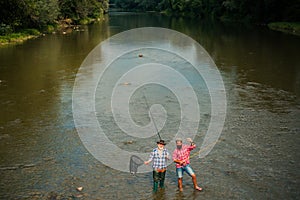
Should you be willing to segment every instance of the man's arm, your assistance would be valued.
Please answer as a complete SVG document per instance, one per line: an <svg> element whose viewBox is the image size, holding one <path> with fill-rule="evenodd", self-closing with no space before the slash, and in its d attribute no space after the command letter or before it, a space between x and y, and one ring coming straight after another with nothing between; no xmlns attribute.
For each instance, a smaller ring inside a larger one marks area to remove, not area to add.
<svg viewBox="0 0 300 200"><path fill-rule="evenodd" d="M190 146L188 148L189 152L190 151L196 148L196 145L191 138L187 138L187 140L190 144Z"/></svg>
<svg viewBox="0 0 300 200"><path fill-rule="evenodd" d="M154 151L152 151L150 155L149 160L144 162L145 165L148 165L153 159L154 155Z"/></svg>
<svg viewBox="0 0 300 200"><path fill-rule="evenodd" d="M166 159L169 160L170 158L169 159L170 156L168 150L166 150Z"/></svg>

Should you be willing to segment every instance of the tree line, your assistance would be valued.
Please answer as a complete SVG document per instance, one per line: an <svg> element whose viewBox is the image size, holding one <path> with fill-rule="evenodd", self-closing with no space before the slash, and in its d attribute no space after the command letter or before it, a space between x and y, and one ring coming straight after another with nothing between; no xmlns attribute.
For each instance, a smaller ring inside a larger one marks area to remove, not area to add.
<svg viewBox="0 0 300 200"><path fill-rule="evenodd" d="M228 20L233 21L243 21L259 23L267 23L275 21L300 21L300 0L211 0L0 0L0 35L4 35L8 33L17 31L26 28L35 28L41 30L48 26L56 26L58 22L67 19L78 24L80 20L100 18L104 13L108 12L109 3L115 7L128 11L151 11L162 12L171 15L207 19L215 19L224 21Z"/></svg>
<svg viewBox="0 0 300 200"><path fill-rule="evenodd" d="M41 29L48 25L57 25L59 20L70 19L75 23L77 23L82 19L93 18L93 19L101 17L104 13L108 11L108 0L0 0L0 33L5 35L5 32L11 32L19 30L17 29L30 28L34 28Z"/></svg>
<svg viewBox="0 0 300 200"><path fill-rule="evenodd" d="M110 0L110 3L115 5L115 7L130 11L153 11L164 12L171 15L202 18L207 18L227 21L225 20L236 21L242 21L258 23L268 23L274 21L300 21L300 0L228 0Z"/></svg>

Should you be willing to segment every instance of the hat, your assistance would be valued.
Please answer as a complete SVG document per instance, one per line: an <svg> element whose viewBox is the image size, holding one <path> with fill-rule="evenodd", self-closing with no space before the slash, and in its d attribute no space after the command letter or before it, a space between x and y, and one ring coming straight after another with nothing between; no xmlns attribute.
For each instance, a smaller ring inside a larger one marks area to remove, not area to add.
<svg viewBox="0 0 300 200"><path fill-rule="evenodd" d="M164 140L159 140L161 141L157 141L157 144L167 145L166 144Z"/></svg>

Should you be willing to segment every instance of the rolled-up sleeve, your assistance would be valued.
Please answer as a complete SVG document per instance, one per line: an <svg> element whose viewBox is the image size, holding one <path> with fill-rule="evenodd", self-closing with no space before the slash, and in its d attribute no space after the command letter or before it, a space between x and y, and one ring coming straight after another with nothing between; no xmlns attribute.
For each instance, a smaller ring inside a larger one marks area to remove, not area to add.
<svg viewBox="0 0 300 200"><path fill-rule="evenodd" d="M191 145L189 146L188 146L187 150L190 151L191 151L196 148L196 145Z"/></svg>
<svg viewBox="0 0 300 200"><path fill-rule="evenodd" d="M150 154L149 159L148 161L152 161L154 157L154 152L153 150Z"/></svg>

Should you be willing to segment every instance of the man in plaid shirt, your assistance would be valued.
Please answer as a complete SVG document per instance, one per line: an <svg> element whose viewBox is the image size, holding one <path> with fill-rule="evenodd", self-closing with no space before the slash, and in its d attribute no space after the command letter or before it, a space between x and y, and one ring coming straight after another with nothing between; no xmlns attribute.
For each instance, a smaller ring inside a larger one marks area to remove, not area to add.
<svg viewBox="0 0 300 200"><path fill-rule="evenodd" d="M182 191L182 183L183 173L185 172L190 176L192 177L193 185L194 183L194 188L199 191L202 191L202 188L197 185L196 175L190 165L189 156L190 158L190 153L194 148L195 150L196 146L192 139L188 138L187 139L190 143L190 145L183 145L181 139L177 139L176 142L176 148L173 153L173 160L176 164L176 172L178 179L178 186L180 191Z"/></svg>
<svg viewBox="0 0 300 200"><path fill-rule="evenodd" d="M157 148L153 149L153 150L150 155L150 157L148 161L145 161L146 166L147 165L152 161L153 161L152 168L153 166L153 191L156 192L158 188L158 181L159 183L160 188L164 188L164 183L166 171L167 163L168 158L169 160L169 154L166 148L164 148L166 144L165 144L164 140L161 140L157 142Z"/></svg>

